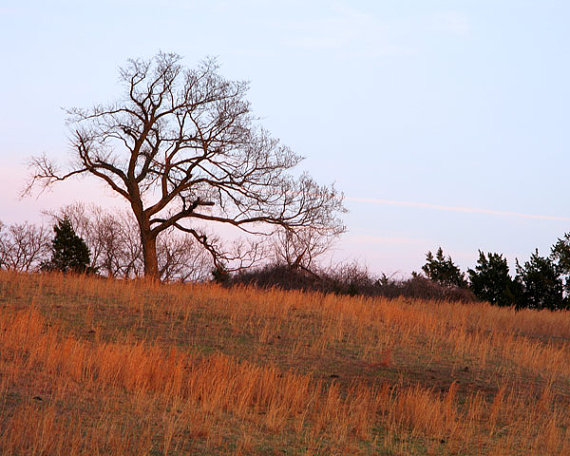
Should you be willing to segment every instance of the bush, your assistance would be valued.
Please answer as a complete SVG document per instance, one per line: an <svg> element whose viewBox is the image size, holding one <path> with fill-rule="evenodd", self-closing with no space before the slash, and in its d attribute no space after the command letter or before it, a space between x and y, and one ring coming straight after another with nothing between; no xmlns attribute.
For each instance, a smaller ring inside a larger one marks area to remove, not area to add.
<svg viewBox="0 0 570 456"><path fill-rule="evenodd" d="M416 273L413 273L411 278L404 280L388 280L388 282L380 286L380 295L391 298L400 297L404 297L417 299L455 301L468 302L474 302L478 300L471 290L453 286L443 286L431 280Z"/></svg>
<svg viewBox="0 0 570 456"><path fill-rule="evenodd" d="M278 263L274 263L260 268L248 269L230 275L224 283L228 285L234 285L239 284L256 286L262 288L277 288L285 290L325 291L326 287L326 279L323 279L317 275L306 270Z"/></svg>
<svg viewBox="0 0 570 456"><path fill-rule="evenodd" d="M471 302L477 300L470 290L450 286L444 287L428 279L415 274L410 279L402 280L394 280L383 275L379 278L374 278L368 273L367 269L356 263L342 264L335 270L314 272L281 264L270 264L261 268L242 271L231 275L224 284L228 286L240 284L256 286L262 288L277 288L285 290L294 290L313 291L353 296L357 295L374 297L374 296L391 298L404 297L419 299L443 300Z"/></svg>

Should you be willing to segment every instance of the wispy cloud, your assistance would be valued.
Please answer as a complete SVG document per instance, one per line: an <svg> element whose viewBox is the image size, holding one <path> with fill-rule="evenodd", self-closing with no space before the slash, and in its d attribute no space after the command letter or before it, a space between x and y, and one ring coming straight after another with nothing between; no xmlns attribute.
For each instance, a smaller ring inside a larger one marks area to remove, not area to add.
<svg viewBox="0 0 570 456"><path fill-rule="evenodd" d="M458 206L450 206L435 204L419 202L403 201L380 199L365 198L347 197L346 200L354 202L381 205L397 206L404 207L429 209L452 212L467 213L481 214L505 217L512 217L528 219L555 221L570 221L570 217L560 216L554 216L522 213L510 211L495 210L489 209Z"/></svg>

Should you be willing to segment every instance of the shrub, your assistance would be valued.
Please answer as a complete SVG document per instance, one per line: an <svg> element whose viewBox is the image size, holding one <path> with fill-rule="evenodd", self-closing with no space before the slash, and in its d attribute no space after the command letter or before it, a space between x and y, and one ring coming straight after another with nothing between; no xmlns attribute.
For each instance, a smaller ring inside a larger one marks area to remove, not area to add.
<svg viewBox="0 0 570 456"><path fill-rule="evenodd" d="M389 298L404 297L419 299L445 300L471 302L477 300L470 290L451 286L445 287L417 274L406 280L395 280L383 275L379 278L375 278L370 275L366 268L356 263L341 264L337 269L330 269L316 272L292 267L281 264L270 264L261 268L246 270L231 275L224 285L228 286L240 284L256 286L262 288L277 288L287 290L317 291L324 293L332 293L344 295L380 296Z"/></svg>

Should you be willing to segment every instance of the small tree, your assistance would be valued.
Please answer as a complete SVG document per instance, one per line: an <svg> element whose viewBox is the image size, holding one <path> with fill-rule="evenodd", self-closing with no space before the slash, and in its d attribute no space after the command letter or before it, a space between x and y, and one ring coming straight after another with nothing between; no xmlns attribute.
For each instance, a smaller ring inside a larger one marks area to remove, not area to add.
<svg viewBox="0 0 570 456"><path fill-rule="evenodd" d="M454 264L450 256L446 258L441 247L439 247L435 257L435 258L430 250L426 255L426 264L422 268L423 271L429 279L442 286L466 288L467 284L463 274L460 270L458 266Z"/></svg>
<svg viewBox="0 0 570 456"><path fill-rule="evenodd" d="M517 259L517 275L516 279L522 288L522 294L520 302L517 302L517 307L527 307L535 309L546 309L555 310L567 307L563 295L563 284L556 266L552 259L539 256L538 249L531 256L530 260L526 262L521 266Z"/></svg>
<svg viewBox="0 0 570 456"><path fill-rule="evenodd" d="M69 219L65 218L58 221L54 228L55 236L52 242L52 257L50 261L42 266L44 270L53 270L65 272L84 273L93 271L89 268L90 260L90 253L85 241L76 234Z"/></svg>
<svg viewBox="0 0 570 456"><path fill-rule="evenodd" d="M479 251L479 258L475 269L468 269L468 274L470 283L470 287L477 298L484 300L496 305L503 306L510 306L515 304L515 286L509 272L507 261L501 254L493 253L488 253L487 256L481 251Z"/></svg>
<svg viewBox="0 0 570 456"><path fill-rule="evenodd" d="M49 236L47 230L42 226L37 226L26 222L22 224L14 224L7 226L0 222L0 268L19 271L35 271L45 262L49 254L50 248Z"/></svg>

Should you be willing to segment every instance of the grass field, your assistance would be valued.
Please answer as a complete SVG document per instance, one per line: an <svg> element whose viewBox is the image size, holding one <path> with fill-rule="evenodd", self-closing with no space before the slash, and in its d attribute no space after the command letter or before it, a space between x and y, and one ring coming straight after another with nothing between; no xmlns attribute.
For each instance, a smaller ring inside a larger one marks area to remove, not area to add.
<svg viewBox="0 0 570 456"><path fill-rule="evenodd" d="M188 454L363 455L570 455L570 313L506 309L480 304L374 299L239 288L228 290L215 285L169 285L44 274L34 276L0 271L0 455L184 455Z"/></svg>

